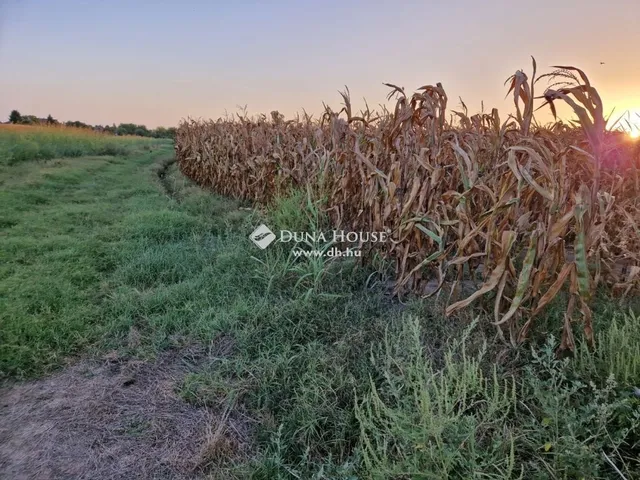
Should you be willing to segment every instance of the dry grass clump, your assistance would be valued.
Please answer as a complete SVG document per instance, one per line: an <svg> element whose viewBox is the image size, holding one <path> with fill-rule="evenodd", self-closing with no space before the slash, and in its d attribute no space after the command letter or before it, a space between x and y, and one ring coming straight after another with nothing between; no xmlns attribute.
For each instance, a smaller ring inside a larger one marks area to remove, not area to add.
<svg viewBox="0 0 640 480"><path fill-rule="evenodd" d="M106 479L141 478L193 479L204 477L204 471L213 463L221 464L241 457L248 449L251 424L241 422L234 413L220 413L205 407L195 407L184 402L175 390L188 372L183 355L165 354L152 363L122 358L115 352L106 355L103 362L83 361L51 377L0 389L0 400L3 406L3 421L0 427L0 477L13 479L92 478ZM180 352L189 357L202 354L196 349Z"/></svg>
<svg viewBox="0 0 640 480"><path fill-rule="evenodd" d="M535 78L535 60L532 79L519 70L508 81L517 113L503 121L497 110L469 116L465 106L447 118L448 97L441 84L421 86L412 96L396 85L387 84L396 103L394 111L353 113L348 90L343 93L344 107L337 112L325 106L325 114L317 121L307 116L286 122L278 112L252 120L240 115L237 120L185 121L179 127L176 140L176 154L183 174L221 194L264 202L295 187L310 188L318 198L326 198L326 208L335 227L360 231L380 231L390 227L393 240L379 248L396 263L396 293L411 291L428 296L447 289L449 316L483 298L490 298L495 325L515 343L526 338L538 315L563 289L568 289L569 294L562 346L573 349L572 323L579 312L587 339L593 341L590 299L599 283L622 295L640 289L640 149L618 133L607 131L601 99L584 72L573 67L558 67L554 72ZM569 124L538 125L534 117L534 88L542 77L553 81L542 97L554 112L555 101L567 102L579 119ZM467 298L459 299L463 282L479 281L478 289ZM426 285L435 276L439 284L435 291Z"/></svg>

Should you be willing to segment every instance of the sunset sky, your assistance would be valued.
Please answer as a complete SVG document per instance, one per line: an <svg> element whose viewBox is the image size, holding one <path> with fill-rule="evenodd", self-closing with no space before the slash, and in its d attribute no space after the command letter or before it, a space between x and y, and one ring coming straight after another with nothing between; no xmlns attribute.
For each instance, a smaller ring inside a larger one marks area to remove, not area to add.
<svg viewBox="0 0 640 480"><path fill-rule="evenodd" d="M215 118L246 104L250 114L278 110L288 116L302 110L316 114L321 111L323 101L338 110L341 100L337 91L348 85L356 107L362 107L364 96L372 107L384 102L388 90L381 82L396 83L411 91L422 85L442 82L455 109L461 96L472 112L479 111L482 99L487 109L498 106L503 116L512 111L503 82L517 69L531 70L530 54L535 56L542 72L555 63L583 67L602 96L607 110L640 112L640 3L636 0L580 0L520 2L501 0L437 0L420 2L340 1L290 1L178 2L156 1L0 0L0 116L4 122L13 108L27 114L98 124L127 122L142 123L150 127L176 125L184 116Z"/></svg>

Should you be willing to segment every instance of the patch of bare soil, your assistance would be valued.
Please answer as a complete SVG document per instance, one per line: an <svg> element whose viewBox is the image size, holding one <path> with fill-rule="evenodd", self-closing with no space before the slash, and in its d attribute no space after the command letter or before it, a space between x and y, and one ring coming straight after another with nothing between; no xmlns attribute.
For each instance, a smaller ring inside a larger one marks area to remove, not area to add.
<svg viewBox="0 0 640 480"><path fill-rule="evenodd" d="M243 455L249 443L249 423L236 412L219 412L185 403L174 391L188 370L184 355L166 355L154 363L131 360L123 361L113 357L98 361L84 361L48 378L4 387L0 391L0 479L56 479L191 479L204 478L206 469L216 471L211 459L223 455L228 459Z"/></svg>

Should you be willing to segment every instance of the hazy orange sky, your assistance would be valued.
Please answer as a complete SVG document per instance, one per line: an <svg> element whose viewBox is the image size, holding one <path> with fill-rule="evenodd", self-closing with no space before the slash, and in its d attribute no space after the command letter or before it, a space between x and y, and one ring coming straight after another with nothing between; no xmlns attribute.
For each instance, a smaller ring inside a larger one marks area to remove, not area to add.
<svg viewBox="0 0 640 480"><path fill-rule="evenodd" d="M322 109L322 102L339 109L341 100L337 92L348 84L356 107L362 106L364 96L372 107L384 102L388 90L381 82L391 82L405 87L409 92L422 85L442 82L455 109L461 96L472 112L478 111L482 99L487 109L498 106L504 118L512 110L510 100L505 100L504 80L519 67L530 73L530 55L534 55L542 72L555 63L583 67L602 96L607 109L640 111L640 3L636 0L582 0L519 2L500 0L461 0L410 2L346 1L196 2L130 1L0 0L0 116L4 122L12 109L40 116L51 114L59 120L78 120L93 124L132 122L154 127L176 125L184 116L215 118L246 104L250 114L278 110L288 116L304 109L317 115Z"/></svg>

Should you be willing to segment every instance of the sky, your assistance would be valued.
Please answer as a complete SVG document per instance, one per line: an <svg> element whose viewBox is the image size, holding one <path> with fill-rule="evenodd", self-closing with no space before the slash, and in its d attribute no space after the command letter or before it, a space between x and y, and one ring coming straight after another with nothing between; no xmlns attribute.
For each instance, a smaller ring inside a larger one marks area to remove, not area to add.
<svg viewBox="0 0 640 480"><path fill-rule="evenodd" d="M531 72L531 55L535 56L540 73L550 71L550 65L575 65L585 70L603 98L606 110L640 112L640 3L636 0L580 0L517 2L504 0L342 1L159 1L0 0L0 121L6 121L11 110L44 117L50 114L61 121L78 120L91 124L136 123L152 127L177 125L183 118L217 118L246 105L249 115L277 110L291 118L296 112L321 113L323 101L337 111L342 101L338 92L348 85L355 108L362 108L364 97L372 108L384 102L388 90L383 81L403 86L410 93L422 85L442 83L448 95L450 108L458 108L460 96L472 113L498 106L502 119L514 110L503 82L519 68ZM548 121L546 112L539 117Z"/></svg>

